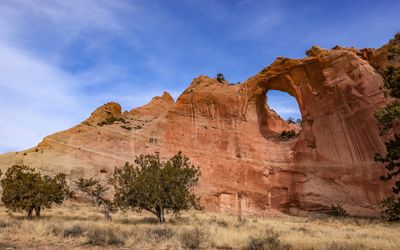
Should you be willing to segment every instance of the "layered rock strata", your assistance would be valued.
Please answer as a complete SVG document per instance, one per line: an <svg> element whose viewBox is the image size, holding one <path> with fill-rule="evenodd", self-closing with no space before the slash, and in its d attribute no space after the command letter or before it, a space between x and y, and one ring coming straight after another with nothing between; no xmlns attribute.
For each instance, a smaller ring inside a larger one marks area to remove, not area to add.
<svg viewBox="0 0 400 250"><path fill-rule="evenodd" d="M328 51L315 46L307 52L308 56L303 59L278 58L269 66L243 83L234 85L204 76L197 77L175 102L166 91L162 96L153 98L147 105L123 113L119 104L110 102L98 108L89 118L73 128L46 137L35 147L25 151L0 155L0 167L3 171L12 164L23 163L47 173L65 172L72 179L84 176L91 177L95 176L106 182L115 167L134 160L135 155L146 153L158 153L166 159L181 150L196 164L201 168L202 176L196 191L202 198L202 202L208 210L242 214L263 214L273 209L297 215L328 211L332 205L342 205L349 213L359 215L377 215L377 203L390 193L390 185L379 180L383 170L371 160L375 152L383 152L384 144L373 113L388 101L382 89L383 79L380 73L389 65L399 65L399 56L391 56L392 48L399 49L400 37L398 36L380 49L357 49L336 47ZM266 105L266 93L271 90L279 90L296 97L302 116L301 126L287 123ZM279 136L282 130L293 130L299 132L295 138L284 139Z"/></svg>

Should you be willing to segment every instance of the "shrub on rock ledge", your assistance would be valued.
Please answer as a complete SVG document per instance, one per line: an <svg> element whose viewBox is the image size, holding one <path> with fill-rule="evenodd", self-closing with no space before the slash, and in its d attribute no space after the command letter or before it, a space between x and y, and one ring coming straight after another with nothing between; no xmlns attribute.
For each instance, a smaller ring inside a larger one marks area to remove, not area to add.
<svg viewBox="0 0 400 250"><path fill-rule="evenodd" d="M291 130L287 131L285 130L281 132L280 137L284 139L289 139L296 136L296 132L293 130Z"/></svg>

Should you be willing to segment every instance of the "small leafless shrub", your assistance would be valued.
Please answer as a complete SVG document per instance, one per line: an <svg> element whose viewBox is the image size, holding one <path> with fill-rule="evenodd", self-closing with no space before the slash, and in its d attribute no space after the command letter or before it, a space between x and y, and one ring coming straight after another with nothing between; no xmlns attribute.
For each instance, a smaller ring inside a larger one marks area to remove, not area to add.
<svg viewBox="0 0 400 250"><path fill-rule="evenodd" d="M198 228L194 228L194 229L183 232L180 236L180 240L181 244L184 249L192 249L190 250L200 249L201 246L207 239L206 233Z"/></svg>
<svg viewBox="0 0 400 250"><path fill-rule="evenodd" d="M366 246L362 244L358 243L339 242L338 242L334 242L330 244L325 248L328 250L357 250L366 249Z"/></svg>
<svg viewBox="0 0 400 250"><path fill-rule="evenodd" d="M0 220L0 230L2 228L6 228L12 225L12 223L7 221Z"/></svg>
<svg viewBox="0 0 400 250"><path fill-rule="evenodd" d="M349 216L349 215L345 209L343 208L341 204L337 204L339 205L331 205L331 208L330 215L337 217L344 217Z"/></svg>
<svg viewBox="0 0 400 250"><path fill-rule="evenodd" d="M83 235L83 234L88 230L79 225L73 225L73 226L65 228L63 234L64 237L78 237Z"/></svg>
<svg viewBox="0 0 400 250"><path fill-rule="evenodd" d="M290 245L286 244L279 240L279 234L269 230L266 234L268 235L256 238L250 238L250 240L248 244L245 249L248 250L287 250L292 249Z"/></svg>
<svg viewBox="0 0 400 250"><path fill-rule="evenodd" d="M123 245L125 241L125 237L119 230L108 228L99 228L95 227L95 228L90 229L87 234L87 243L93 245Z"/></svg>
<svg viewBox="0 0 400 250"><path fill-rule="evenodd" d="M170 228L156 228L149 231L150 235L154 237L156 240L160 241L172 238L174 236L175 232Z"/></svg>

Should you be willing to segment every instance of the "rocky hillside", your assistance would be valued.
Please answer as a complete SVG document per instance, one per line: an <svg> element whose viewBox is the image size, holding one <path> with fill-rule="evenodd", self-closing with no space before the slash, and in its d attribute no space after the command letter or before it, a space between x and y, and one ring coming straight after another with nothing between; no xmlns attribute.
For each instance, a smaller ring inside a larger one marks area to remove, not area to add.
<svg viewBox="0 0 400 250"><path fill-rule="evenodd" d="M332 204L341 204L350 214L367 215L376 215L377 203L390 192L390 186L377 179L383 170L372 161L373 154L384 150L383 140L380 135L373 113L388 101L382 89L383 81L380 73L388 65L399 64L400 36L398 36L380 49L359 49L336 47L330 50L314 47L307 51L307 57L302 59L277 58L271 65L241 84L234 85L204 76L197 77L176 101L166 92L161 96L153 98L147 105L123 113L118 103L107 103L93 112L88 119L73 128L45 137L38 146L28 150L0 155L0 167L3 171L14 163L23 163L47 173L65 172L70 178L95 176L106 182L116 166L121 166L127 161L132 162L135 156L142 153L158 153L166 159L181 150L201 167L202 177L196 192L200 195L206 208L210 210L246 214L262 214L274 209L300 215L328 210ZM294 96L298 102L302 116L302 127L287 123L266 106L266 93L270 90L280 90ZM291 129L300 131L296 137L284 139L279 136L282 131Z"/></svg>

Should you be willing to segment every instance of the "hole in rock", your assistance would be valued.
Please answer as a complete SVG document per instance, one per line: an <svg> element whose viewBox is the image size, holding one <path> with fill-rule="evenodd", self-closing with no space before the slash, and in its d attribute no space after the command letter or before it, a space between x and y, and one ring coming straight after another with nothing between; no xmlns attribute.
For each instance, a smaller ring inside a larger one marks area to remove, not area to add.
<svg viewBox="0 0 400 250"><path fill-rule="evenodd" d="M279 134L279 139L285 141L291 140L297 138L299 133L301 129L301 115L298 103L296 99L288 93L280 91L274 90L268 90L266 96L266 106L268 106L271 111L269 117L267 120L267 130L272 131Z"/></svg>
<svg viewBox="0 0 400 250"><path fill-rule="evenodd" d="M275 111L281 118L287 121L298 123L301 123L301 113L296 99L292 96L287 93L281 91L273 90L269 90L266 95L266 98L267 104L271 110Z"/></svg>

